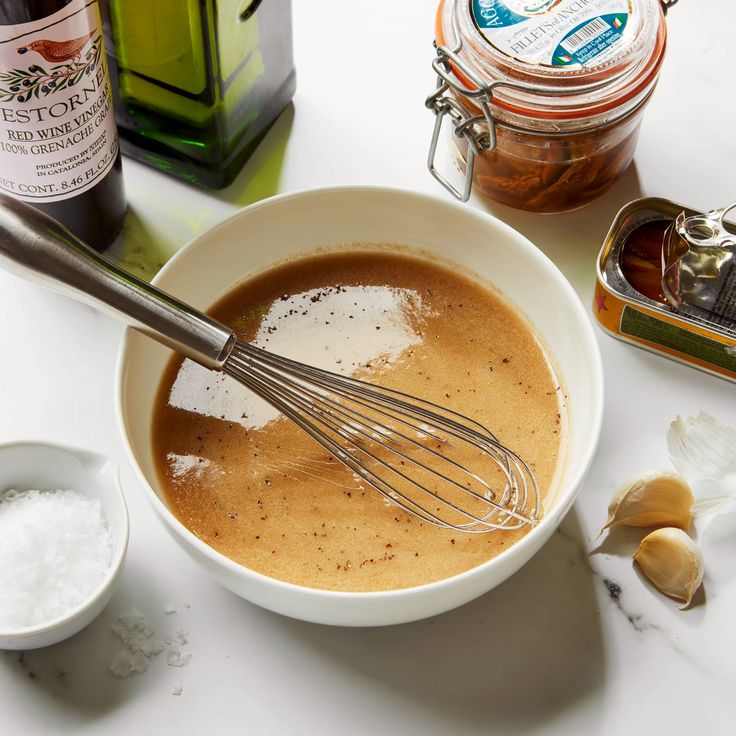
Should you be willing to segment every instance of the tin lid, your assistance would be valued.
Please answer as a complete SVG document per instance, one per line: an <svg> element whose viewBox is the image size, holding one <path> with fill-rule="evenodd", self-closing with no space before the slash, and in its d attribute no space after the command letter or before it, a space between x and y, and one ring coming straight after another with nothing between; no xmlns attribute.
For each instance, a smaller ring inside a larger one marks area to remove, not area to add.
<svg viewBox="0 0 736 736"><path fill-rule="evenodd" d="M662 252L662 285L664 294L671 305L681 313L699 316L736 331L736 232L724 222L725 215L736 207L736 202L726 207L688 216L683 212L679 214L665 235Z"/></svg>

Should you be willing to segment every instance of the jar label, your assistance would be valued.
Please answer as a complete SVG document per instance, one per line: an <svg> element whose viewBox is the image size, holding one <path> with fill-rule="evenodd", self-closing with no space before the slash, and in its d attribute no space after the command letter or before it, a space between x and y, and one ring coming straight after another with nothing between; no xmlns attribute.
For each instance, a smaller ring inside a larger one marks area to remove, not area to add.
<svg viewBox="0 0 736 736"><path fill-rule="evenodd" d="M99 11L96 0L73 0L61 10L41 20L13 26L0 27L0 190L28 202L52 202L74 197L91 188L106 175L116 160L119 145L112 102L112 94L103 43Z"/></svg>
<svg viewBox="0 0 736 736"><path fill-rule="evenodd" d="M627 30L635 26L630 21L633 11L632 0L470 0L470 13L479 31L490 44L506 55L529 64L561 67L577 65L595 66L622 52L629 43Z"/></svg>

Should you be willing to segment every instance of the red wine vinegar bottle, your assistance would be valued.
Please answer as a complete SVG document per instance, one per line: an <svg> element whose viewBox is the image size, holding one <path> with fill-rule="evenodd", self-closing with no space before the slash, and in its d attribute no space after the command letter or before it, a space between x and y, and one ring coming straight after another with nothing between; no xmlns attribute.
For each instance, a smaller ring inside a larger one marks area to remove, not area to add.
<svg viewBox="0 0 736 736"><path fill-rule="evenodd" d="M126 207L119 145L97 0L0 0L0 191L23 200L57 219L80 238L98 250L107 248L120 232Z"/></svg>

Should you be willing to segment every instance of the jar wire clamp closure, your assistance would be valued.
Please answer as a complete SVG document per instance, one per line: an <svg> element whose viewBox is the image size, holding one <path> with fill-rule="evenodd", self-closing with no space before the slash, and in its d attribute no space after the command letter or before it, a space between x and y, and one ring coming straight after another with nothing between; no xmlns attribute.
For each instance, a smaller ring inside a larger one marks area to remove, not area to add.
<svg viewBox="0 0 736 736"><path fill-rule="evenodd" d="M507 0L440 0L437 12L433 64L437 85L424 104L436 115L427 162L430 173L460 202L468 199L472 188L491 200L521 210L539 213L561 212L583 206L607 190L625 172L633 158L643 114L655 88L667 46L665 7L659 0L611 0L607 3L579 3L575 0L547 0L532 7ZM450 123L453 157L464 177L464 182L450 181L436 158L441 129Z"/></svg>

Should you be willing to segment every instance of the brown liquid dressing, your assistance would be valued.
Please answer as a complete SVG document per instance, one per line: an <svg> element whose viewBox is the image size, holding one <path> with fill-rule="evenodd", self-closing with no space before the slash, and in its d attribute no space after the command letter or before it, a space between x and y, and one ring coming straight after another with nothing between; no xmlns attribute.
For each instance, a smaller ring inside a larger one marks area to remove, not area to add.
<svg viewBox="0 0 736 736"><path fill-rule="evenodd" d="M153 425L153 447L160 480L171 509L190 530L219 552L260 573L296 584L339 591L373 591L407 587L440 580L477 566L511 546L525 531L473 535L432 527L399 510L353 476L298 428L232 380L177 358L168 367L158 393ZM235 329L240 338L289 357L370 380L434 401L480 421L531 465L544 498L554 481L565 431L564 397L544 352L526 323L503 301L481 285L438 264L397 253L368 251L320 255L292 261L257 275L226 296L209 312Z"/></svg>

